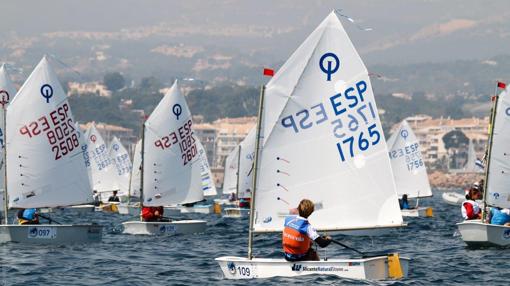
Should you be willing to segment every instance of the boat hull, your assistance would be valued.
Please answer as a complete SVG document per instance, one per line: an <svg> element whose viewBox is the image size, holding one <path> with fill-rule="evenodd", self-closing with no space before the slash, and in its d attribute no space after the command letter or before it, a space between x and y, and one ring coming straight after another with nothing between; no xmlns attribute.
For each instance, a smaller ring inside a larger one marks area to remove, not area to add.
<svg viewBox="0 0 510 286"><path fill-rule="evenodd" d="M236 207L232 208L230 207L224 209L224 213L223 217L234 218L248 217L250 212L250 209L246 208L242 208Z"/></svg>
<svg viewBox="0 0 510 286"><path fill-rule="evenodd" d="M461 235L462 239L468 246L473 247L495 246L502 247L506 247L510 246L510 226L507 226L488 224L483 223L479 220L474 220L472 221L466 221L457 224L458 229Z"/></svg>
<svg viewBox="0 0 510 286"><path fill-rule="evenodd" d="M433 209L430 207L417 207L419 208L409 209L402 209L401 212L403 217L433 217Z"/></svg>
<svg viewBox="0 0 510 286"><path fill-rule="evenodd" d="M95 206L93 205L79 205L75 206L64 207L52 208L42 208L40 209L40 213L76 213L80 214L94 212L95 210Z"/></svg>
<svg viewBox="0 0 510 286"><path fill-rule="evenodd" d="M127 215L136 216L140 215L140 208L136 206L123 204L120 204L116 206L119 214Z"/></svg>
<svg viewBox="0 0 510 286"><path fill-rule="evenodd" d="M102 230L103 226L94 224L90 225L69 225L41 224L39 225L0 225L0 243L9 242L15 242L27 244L44 244L57 245L79 243L89 243L100 242L102 239Z"/></svg>
<svg viewBox="0 0 510 286"><path fill-rule="evenodd" d="M462 204L465 200L465 196L459 193L453 192L444 192L442 195L442 197L443 201L450 205L459 206L463 205Z"/></svg>
<svg viewBox="0 0 510 286"><path fill-rule="evenodd" d="M183 213L191 213L210 214L214 212L214 210L213 205L196 205L192 207L187 207L181 206L180 208L180 212Z"/></svg>
<svg viewBox="0 0 510 286"><path fill-rule="evenodd" d="M331 232L331 235L337 235L356 236L380 236L388 234L393 230L390 228L378 228L376 229L371 229L357 230L337 231Z"/></svg>
<svg viewBox="0 0 510 286"><path fill-rule="evenodd" d="M219 264L226 279L248 279L278 277L293 277L316 274L321 275L329 275L352 279L375 280L385 280L392 279L389 264L388 256L379 256L377 257L358 259L332 259L317 261L310 261L290 262L280 259L255 258L251 260L241 257L220 257L215 259ZM398 261L402 276L407 277L410 259L401 257Z"/></svg>
<svg viewBox="0 0 510 286"><path fill-rule="evenodd" d="M124 229L123 233L127 234L140 235L167 235L186 234L201 233L205 232L206 228L206 221L200 220L180 220L182 221L162 222L153 222L131 221L126 222L122 223Z"/></svg>

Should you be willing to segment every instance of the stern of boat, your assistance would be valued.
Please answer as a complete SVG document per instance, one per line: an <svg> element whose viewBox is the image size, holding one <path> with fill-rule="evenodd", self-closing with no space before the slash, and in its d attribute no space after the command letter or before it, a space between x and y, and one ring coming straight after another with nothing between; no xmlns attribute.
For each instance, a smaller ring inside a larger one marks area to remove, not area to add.
<svg viewBox="0 0 510 286"><path fill-rule="evenodd" d="M215 259L218 263L226 279L248 279L278 277L294 277L306 275L328 275L351 279L364 280L394 280L406 278L408 274L410 258L402 258L397 254L392 254L387 256L380 256L368 258L352 259L332 259L317 261L309 261L289 262L282 259L256 258L250 259L242 257L233 257L229 256L221 257Z"/></svg>
<svg viewBox="0 0 510 286"><path fill-rule="evenodd" d="M483 223L479 220L473 220L469 221L465 221L457 224L458 229L461 235L462 240L470 247L477 247L492 246L505 247L510 246L510 227L506 226L489 224Z"/></svg>

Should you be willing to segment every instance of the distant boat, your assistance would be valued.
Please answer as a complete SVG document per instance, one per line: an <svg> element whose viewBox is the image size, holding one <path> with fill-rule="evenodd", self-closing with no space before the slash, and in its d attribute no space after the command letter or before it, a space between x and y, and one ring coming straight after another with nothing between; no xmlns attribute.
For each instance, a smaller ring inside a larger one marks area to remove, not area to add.
<svg viewBox="0 0 510 286"><path fill-rule="evenodd" d="M399 199L406 195L408 199L416 199L416 206L411 206L407 209L401 209L402 216L407 217L431 217L433 212L431 207L423 207L419 206L418 199L432 196L432 192L429 181L425 164L423 159L419 142L412 129L409 125L406 120L403 120L398 129L393 133L388 142L389 155L390 159L397 192Z"/></svg>
<svg viewBox="0 0 510 286"><path fill-rule="evenodd" d="M197 146L197 139L193 131L191 116L189 109L176 81L172 87L163 98L144 124L142 134L140 186L141 202L143 207L162 206L191 203L202 201L204 197L204 193L202 189L202 168L203 164ZM160 222L130 221L123 223L124 233L135 234L169 235L183 233L196 233L205 232L206 222L202 220L180 220L182 221Z"/></svg>
<svg viewBox="0 0 510 286"><path fill-rule="evenodd" d="M110 145L108 153L111 161L114 168L113 168L115 175L115 179L113 183L113 190L118 190L118 196L128 196L129 180L132 170L132 163L129 155L127 151L122 144L118 138L114 136Z"/></svg>
<svg viewBox="0 0 510 286"><path fill-rule="evenodd" d="M470 246L510 246L510 226L495 225L484 222L487 217L487 213L489 207L510 208L510 164L508 147L510 146L510 94L507 87L500 94L495 96L492 110L490 128L485 176L485 182L483 199L485 207L482 208L483 214L483 220L467 220L457 224L460 233L463 241Z"/></svg>
<svg viewBox="0 0 510 286"><path fill-rule="evenodd" d="M229 189L227 193L235 193L235 198L240 199L251 199L251 191L253 179L253 174L256 133L256 128L252 128L243 141L233 151L226 160L225 171L225 176L227 180L227 186ZM227 207L224 209L225 217L246 217L249 213L249 207ZM239 200L237 200L233 203L239 204Z"/></svg>
<svg viewBox="0 0 510 286"><path fill-rule="evenodd" d="M87 130L85 134L86 142L88 148L92 181L94 190L101 194L101 200L106 203L111 191L118 190L116 186L117 175L114 169L115 167L110 156L108 148L100 133L97 130L94 123L92 123Z"/></svg>
<svg viewBox="0 0 510 286"><path fill-rule="evenodd" d="M362 258L329 258L318 261L306 261L290 262L282 258L255 258L252 253L255 233L282 232L285 219L304 197L315 202L315 211L308 219L317 230L331 232L346 230L355 230L398 227L403 225L394 184L388 152L377 110L368 72L336 14L332 12L309 36L278 71L261 92L256 139L254 177L248 241L248 257L222 257L216 258L226 279L242 279L265 278L278 276L293 277L315 274L367 280L394 279L407 276L409 260L396 255L380 255Z"/></svg>
<svg viewBox="0 0 510 286"><path fill-rule="evenodd" d="M7 109L5 134L7 141L5 146L7 161L7 194L10 208L35 208L69 206L90 203L92 199L92 192L74 120L67 97L45 56L36 67ZM82 225L41 224L35 225L9 225L7 222L0 226L0 242L10 241L33 244L56 244L98 242L102 237L102 226L94 224Z"/></svg>

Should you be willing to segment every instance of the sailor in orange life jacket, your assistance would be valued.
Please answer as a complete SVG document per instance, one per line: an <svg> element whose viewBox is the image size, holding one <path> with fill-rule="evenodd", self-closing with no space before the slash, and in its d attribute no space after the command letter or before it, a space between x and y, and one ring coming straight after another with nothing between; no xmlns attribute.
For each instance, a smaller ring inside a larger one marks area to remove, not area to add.
<svg viewBox="0 0 510 286"><path fill-rule="evenodd" d="M482 215L480 206L476 200L480 200L482 198L482 194L481 193L476 185L473 186L473 187L469 189L468 193L466 196L466 201L463 202L461 210L463 218L466 220L481 219L481 215Z"/></svg>
<svg viewBox="0 0 510 286"><path fill-rule="evenodd" d="M295 261L314 260L318 261L319 257L316 252L312 247L314 241L321 247L325 247L329 245L331 241L331 237L327 236L327 237L320 236L314 228L310 224L307 219L314 212L314 206L313 202L307 199L303 199L300 203L297 209L298 215L293 215L285 217L285 223L282 237L283 243L284 256L287 261Z"/></svg>

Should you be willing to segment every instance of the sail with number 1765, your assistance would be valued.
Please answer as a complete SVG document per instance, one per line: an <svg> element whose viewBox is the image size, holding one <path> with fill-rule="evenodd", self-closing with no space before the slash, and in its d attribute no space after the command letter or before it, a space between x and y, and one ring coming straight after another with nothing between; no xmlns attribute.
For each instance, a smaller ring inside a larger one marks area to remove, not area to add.
<svg viewBox="0 0 510 286"><path fill-rule="evenodd" d="M336 13L332 12L309 36L277 72L262 91L255 151L255 169L250 217L248 258L222 257L216 258L226 278L235 279L263 278L277 276L291 277L312 274L324 274L356 279L385 279L407 276L408 260L397 255L383 255L367 258L290 262L283 259L254 258L252 252L253 233L279 232L283 230L285 217L289 216L302 199L311 199L315 204L315 210L308 219L318 231L335 231L398 227L403 225L386 144L367 70L344 29Z"/></svg>

